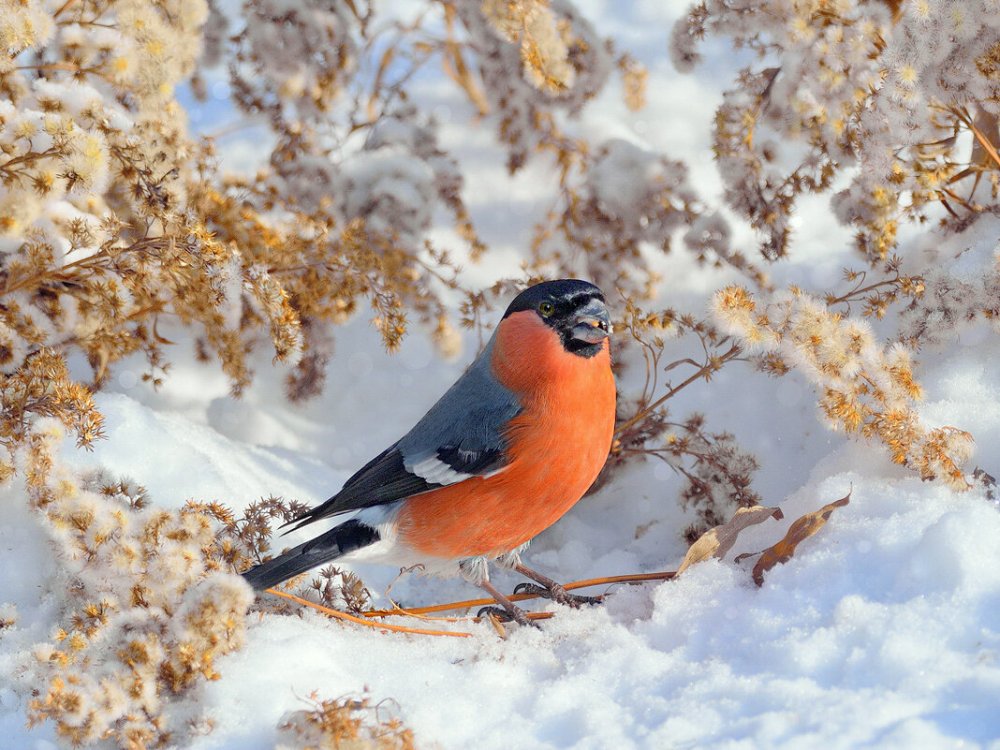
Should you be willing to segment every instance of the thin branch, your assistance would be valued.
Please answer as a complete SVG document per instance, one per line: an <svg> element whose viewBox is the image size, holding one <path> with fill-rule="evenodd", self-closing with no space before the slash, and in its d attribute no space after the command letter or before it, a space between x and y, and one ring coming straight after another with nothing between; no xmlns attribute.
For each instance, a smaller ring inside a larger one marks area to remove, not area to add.
<svg viewBox="0 0 1000 750"><path fill-rule="evenodd" d="M64 281L70 278L65 274L69 271L85 269L92 270L99 268L100 264L112 258L107 249L103 249L95 253L84 257L60 267L47 269L23 278L13 280L8 278L4 287L0 292L0 297L8 295L25 288L40 284L47 279L51 279ZM164 249L169 243L167 238L158 237L139 240L128 247L116 249L114 255L116 257L129 253L143 251L150 249Z"/></svg>
<svg viewBox="0 0 1000 750"><path fill-rule="evenodd" d="M423 615L439 612L466 609L479 606L488 606L496 603L492 598L482 598L407 609L374 610L363 612L365 618L385 617L402 614L411 615ZM639 583L647 581L656 581L671 580L676 574L672 571L641 574L630 574L589 579L582 580L564 584L564 588L568 591L588 587L621 583ZM539 598L537 594L526 593L510 595L511 601L521 601ZM550 613L528 613L530 617Z"/></svg>
<svg viewBox="0 0 1000 750"><path fill-rule="evenodd" d="M53 13L53 18L57 18L75 2L75 0L67 0Z"/></svg>
<svg viewBox="0 0 1000 750"><path fill-rule="evenodd" d="M894 278L880 281L863 287L857 287L850 291L839 297L826 299L827 306L832 306L838 304L843 304L848 303L853 300L859 295L863 295L869 292L874 291L882 287L898 284L900 280L898 273Z"/></svg>
<svg viewBox="0 0 1000 750"><path fill-rule="evenodd" d="M951 110L971 131L984 150L1000 168L1000 155L996 148L986 135L981 131L967 111L961 110L955 108Z"/></svg>
<svg viewBox="0 0 1000 750"><path fill-rule="evenodd" d="M447 631L413 628L383 623L377 623L342 612L328 608L291 594L270 587L265 592L317 610L328 616L385 631L399 632L425 635L466 638L471 637L472 633L461 631Z"/></svg>
<svg viewBox="0 0 1000 750"><path fill-rule="evenodd" d="M703 378L707 378L720 369L722 365L738 356L741 352L739 345L733 344L728 351L717 357L713 357L698 370L679 385L670 389L661 397L618 426L615 431L615 435L620 435L633 426L649 417L662 404L677 393L692 383Z"/></svg>
<svg viewBox="0 0 1000 750"><path fill-rule="evenodd" d="M13 166L24 163L28 163L52 156L62 153L60 148L52 147L42 152L36 152L32 151L12 158L0 165L0 171L7 172L13 174Z"/></svg>
<svg viewBox="0 0 1000 750"><path fill-rule="evenodd" d="M58 62L39 65L33 65L19 66L14 69L19 70L32 70L45 72L50 71L61 71L77 73L95 73L99 71L100 67L94 67L86 68L70 62Z"/></svg>

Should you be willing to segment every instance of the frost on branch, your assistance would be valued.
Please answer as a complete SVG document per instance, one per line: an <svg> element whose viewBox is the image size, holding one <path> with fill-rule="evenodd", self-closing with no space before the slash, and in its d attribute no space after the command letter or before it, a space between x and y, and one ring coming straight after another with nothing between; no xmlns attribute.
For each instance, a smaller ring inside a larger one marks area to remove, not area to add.
<svg viewBox="0 0 1000 750"><path fill-rule="evenodd" d="M729 245L729 227L717 212L709 212L689 182L687 165L618 138L600 144L595 151L580 158L574 171L564 176L559 213L553 212L537 230L534 246L535 266L540 275L567 273L593 279L598 285L642 298L651 296L659 279L650 270L644 249L669 252L676 236L681 229L685 246L704 264L730 265L760 284L767 284L764 274Z"/></svg>
<svg viewBox="0 0 1000 750"><path fill-rule="evenodd" d="M838 173L847 172L851 184L833 198L833 208L841 222L857 228L857 246L871 262L887 259L895 247L901 221L926 221L928 204L939 203L948 211L944 222L952 226L978 214L988 198L996 199L1000 159L996 158L1000 41L1000 5L979 0L930 0L926 2L824 2L734 3L708 0L694 5L673 31L672 56L681 70L698 62L697 42L709 34L731 37L735 45L749 48L768 61L742 70L715 117L715 151L726 186L726 200L762 234L762 254L772 260L788 253L794 205L801 194L827 190Z"/></svg>
<svg viewBox="0 0 1000 750"><path fill-rule="evenodd" d="M456 161L440 148L434 123L421 124L419 115L412 109L405 109L383 118L371 131L362 150L344 162L339 189L335 190L339 210L345 221L364 219L367 230L383 236L397 235L407 246L418 247L431 225L434 203L427 200L428 195L436 195L441 203L450 207L457 216L466 216L460 197L463 180Z"/></svg>
<svg viewBox="0 0 1000 750"><path fill-rule="evenodd" d="M922 294L912 300L900 314L900 339L913 347L936 344L953 339L963 326L980 319L990 322L994 331L1000 333L1000 242L995 242L992 248L973 234L968 244L954 257L947 257L943 251L938 253L941 262L928 271L923 280L924 289ZM964 235L958 235L954 241L964 243Z"/></svg>
<svg viewBox="0 0 1000 750"><path fill-rule="evenodd" d="M482 7L484 14L493 26L508 42L519 44L524 76L527 81L540 90L555 93L571 87L575 80L575 71L569 60L569 48L564 33L569 37L569 24L565 21L558 21L547 0L524 0L520 2L508 2L504 0L486 0Z"/></svg>
<svg viewBox="0 0 1000 750"><path fill-rule="evenodd" d="M358 53L356 39L359 22L346 5L312 0L293 2L286 0L254 0L243 4L245 25L235 37L235 52L229 65L235 100L248 111L270 115L272 123L278 128L301 131L304 123L321 120L341 95L356 64Z"/></svg>
<svg viewBox="0 0 1000 750"><path fill-rule="evenodd" d="M213 27L202 57L203 24L225 18L202 0L157 2L75 0L69 3L7 2L0 13L0 315L0 383L5 395L2 434L5 478L30 441L30 464L43 467L44 440L31 438L34 418L54 415L75 429L82 445L99 436L99 417L88 400L122 358L139 353L148 364L143 379L158 386L169 369L165 323L190 330L203 359L217 360L238 395L251 380L249 354L270 344L277 359L299 364L289 378L289 395L302 398L318 392L330 350L329 323L341 323L367 305L387 347L397 346L413 315L442 332L450 327L431 280L454 286L446 253L427 247L425 235L436 205L447 206L474 255L483 251L461 200L462 177L454 161L438 145L433 122L402 103L396 80L377 83L370 108L350 109L349 115L371 109L371 120L346 128L330 114L333 102L359 96L367 81L353 87L356 57L368 51L365 16L316 4L247 2L230 38ZM197 64L227 62L236 103L248 113L267 113L278 139L269 168L249 178L223 175L210 141L192 139L174 89L195 74ZM71 384L57 372L73 351L82 353L92 368L92 382ZM366 130L365 146L335 160L331 155L344 144L333 135ZM52 382L38 386L41 370Z"/></svg>
<svg viewBox="0 0 1000 750"><path fill-rule="evenodd" d="M469 43L475 51L482 85L479 95L482 107L497 115L500 139L509 149L508 167L514 172L540 147L557 148L565 137L554 119L557 110L575 114L603 88L613 68L614 63L609 45L575 7L564 1L529 0L525 2L456 3L452 7L469 35ZM524 69L524 76L511 76L510 71Z"/></svg>
<svg viewBox="0 0 1000 750"><path fill-rule="evenodd" d="M972 439L968 433L952 427L929 427L923 423L916 406L923 392L914 378L910 350L902 344L879 345L866 321L844 317L799 290L774 295L769 302L761 303L743 287L730 286L717 293L712 304L719 326L739 339L747 351L756 354L763 370L782 375L791 367L804 374L818 392L820 410L830 428L880 442L889 452L893 461L913 469L924 479L939 479L961 490L970 487L961 467L971 455Z"/></svg>

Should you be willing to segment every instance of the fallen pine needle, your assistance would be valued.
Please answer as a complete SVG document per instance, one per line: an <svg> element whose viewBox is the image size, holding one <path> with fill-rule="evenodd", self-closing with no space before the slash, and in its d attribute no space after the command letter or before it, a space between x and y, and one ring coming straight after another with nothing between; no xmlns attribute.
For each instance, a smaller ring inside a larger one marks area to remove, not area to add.
<svg viewBox="0 0 1000 750"><path fill-rule="evenodd" d="M368 620L322 606L292 594L271 588L265 592L296 602L301 605L315 609L330 617L348 621L368 627L372 627L385 631L401 632L415 634L454 637L471 637L472 633L461 631L447 631L413 628L383 623L374 623Z"/></svg>
<svg viewBox="0 0 1000 750"><path fill-rule="evenodd" d="M493 605L496 603L493 599L483 598L407 609L371 610L362 613L364 617L369 618L404 615L417 616L438 612ZM620 583L638 583L657 580L670 580L676 575L673 571L655 573L622 575L581 580L565 584L564 588L568 591L587 587ZM527 593L512 595L508 597L513 601L522 601L540 597L536 594ZM552 613L536 613L550 616Z"/></svg>

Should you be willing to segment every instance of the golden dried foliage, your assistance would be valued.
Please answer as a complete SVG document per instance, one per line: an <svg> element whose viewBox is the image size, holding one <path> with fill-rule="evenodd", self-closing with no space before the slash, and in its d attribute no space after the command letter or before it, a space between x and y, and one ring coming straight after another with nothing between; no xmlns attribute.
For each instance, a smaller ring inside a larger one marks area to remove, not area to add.
<svg viewBox="0 0 1000 750"><path fill-rule="evenodd" d="M205 0L0 0L0 443L0 481L21 473L31 503L51 530L68 586L66 619L53 641L35 650L33 720L51 720L67 741L139 748L180 745L195 727L178 707L201 681L217 678L216 660L241 644L250 592L231 572L272 555L271 523L292 519L303 507L276 497L259 501L240 518L219 503L191 503L175 513L150 508L142 488L126 481L60 479L52 454L64 429L84 448L103 433L93 397L123 358L138 354L153 386L168 375L171 331L190 336L203 359L217 361L237 395L252 381L251 356L265 346L294 367L285 378L290 398L308 398L321 390L335 327L367 308L386 348L394 349L418 319L446 356L460 345L441 292L459 297L462 325L481 329L486 312L528 280L502 281L484 292L460 288L454 254L426 239L442 208L471 261L486 252L463 200L463 171L440 141L435 118L415 105L408 83L435 61L493 127L512 173L534 158L548 162L557 181L555 205L537 226L525 277L581 275L600 283L617 309L619 366L630 358L646 366L642 391L625 397L609 468L638 455L666 462L683 480L681 495L700 515L688 538L741 510L694 554L722 554L745 522L769 514L750 485L757 463L727 432L710 432L700 414L672 421L666 401L749 354L769 374L801 371L814 386L829 425L885 445L894 461L960 488L971 438L959 429L923 425L910 351L932 339L943 318L1000 320L1000 263L971 286L939 273L903 272L893 253L904 224L926 221L930 204L944 206L946 229L963 229L997 208L1000 139L995 108L999 45L976 29L990 19L943 14L941 4L807 2L745 8L699 2L675 32L675 61L692 63L695 43L709 33L727 34L767 59L741 73L716 114L714 144L729 207L761 233L764 258L788 255L797 200L806 193L825 191L854 164L863 168L832 204L842 223L853 225L869 271L848 271L849 292L825 294L825 305L797 289L773 295L767 274L731 242L729 224L691 187L685 162L621 139L591 143L568 125L617 70L630 111L645 104L647 70L603 36L571 3L540 0L436 1L412 21L375 24L372 4L246 0L238 17ZM174 89L188 81L197 96L208 96L205 72L224 65L238 122L263 122L265 163L252 175L224 174L212 139L192 138ZM280 731L291 747L411 747L413 734L366 699L314 700L311 708L286 716ZM699 263L732 269L757 291L733 284L715 295L714 323L672 310L644 310L660 281L649 254L669 253L679 237ZM364 582L333 566L288 587L319 606L370 615ZM855 302L876 319L908 304L902 344L884 345L849 311ZM920 65L905 40L926 25L955 53ZM90 363L90 382L72 378L67 364L75 357ZM787 141L803 148L791 161L781 148ZM0 629L16 615L0 611Z"/></svg>
<svg viewBox="0 0 1000 750"><path fill-rule="evenodd" d="M90 398L120 359L139 353L146 361L143 379L158 386L169 368L167 327L190 329L200 355L217 361L238 395L251 380L250 354L268 341L277 359L297 363L288 380L289 396L302 399L319 391L330 348L330 329L367 306L387 348L396 348L415 315L436 328L435 340L454 352L454 337L435 289L454 285L448 254L426 246L420 234L429 227L430 207L397 205L376 185L353 185L357 205L332 200L349 194L308 170L339 168L320 145L332 103L349 90L357 56L367 49L365 17L351 11L331 10L328 39L314 39L314 16L277 17L266 1L247 3L248 26L228 42L215 36L227 23L205 0L166 0L159 2L76 0L60 4L31 0L1 6L0 37L0 385L3 397L0 437L7 455L0 463L0 476L9 477L18 463L44 467L45 440L31 435L38 418L53 416L71 428L84 447L101 434L101 419ZM267 113L278 139L268 168L247 179L223 174L211 141L192 138L173 90L215 56L232 55L233 100L247 113ZM375 118L361 126L372 133L364 157L375 164L404 146L414 152L401 177L419 180L450 212L474 255L483 251L460 196L461 175L416 114L392 103L399 81L385 81L375 93ZM302 66L267 54L268 37L258 35L250 20L278 28L304 44L331 45L311 60L313 80L301 80ZM92 367L88 385L69 378L65 363L77 351ZM429 184L417 161L435 171Z"/></svg>
<svg viewBox="0 0 1000 750"><path fill-rule="evenodd" d="M483 0L482 7L484 14L496 30L509 42L519 45L525 78L537 89L552 93L556 93L573 86L575 72L569 61L568 24L557 19L547 0Z"/></svg>
<svg viewBox="0 0 1000 750"><path fill-rule="evenodd" d="M219 503L189 503L176 512L149 507L145 489L131 481L96 473L50 487L43 511L60 561L70 578L67 611L51 642L35 645L27 677L37 689L30 706L31 722L52 721L59 735L75 746L105 743L136 750L182 745L194 735L211 729L211 723L184 701L201 681L218 679L217 658L242 646L253 594L243 580L227 572L266 558L271 534L270 521L294 518L305 506L271 496L252 504L241 518ZM337 741L361 743L343 747L411 748L413 735L395 719L383 719L384 707L317 700L314 710L296 712L284 718L281 730L289 747L328 747ZM358 611L368 603L368 593L355 575L326 570L302 592L329 604L348 605Z"/></svg>
<svg viewBox="0 0 1000 750"><path fill-rule="evenodd" d="M850 178L850 186L833 196L832 206L841 222L855 227L857 249L875 266L895 252L901 225L928 222L932 203L946 209L940 224L953 229L975 220L999 194L1000 161L992 158L1000 142L996 119L998 97L996 11L972 2L856 3L800 2L746 7L706 1L695 3L674 29L671 52L678 69L688 69L699 60L698 44L709 35L729 36L735 45L757 52L761 61L741 70L716 113L714 149L726 187L726 201L762 234L761 254L773 260L789 253L795 207L801 195L828 191L837 175Z"/></svg>
<svg viewBox="0 0 1000 750"><path fill-rule="evenodd" d="M29 704L31 721L52 720L59 735L75 746L104 742L135 750L183 744L185 733L195 729L189 713L178 708L185 695L201 681L218 679L216 659L242 646L246 627L246 611L254 596L245 582L226 572L216 526L227 519L224 511L191 507L172 512L146 507L145 491L132 482L95 475L85 477L81 487L65 481L53 491L44 511L59 559L69 577L68 608L52 642L37 645L28 669L38 694Z"/></svg>
<svg viewBox="0 0 1000 750"><path fill-rule="evenodd" d="M762 304L744 287L730 286L718 292L714 300L714 313L723 329L738 337L748 351L762 354L761 367L777 375L790 367L803 374L818 391L820 410L830 427L881 443L895 462L913 469L924 479L939 479L960 490L970 486L961 468L972 452L972 436L954 427L930 427L924 424L916 408L923 393L915 378L910 350L902 344L880 345L866 321L841 315L797 288Z"/></svg>
<svg viewBox="0 0 1000 750"><path fill-rule="evenodd" d="M279 739L275 750L414 750L416 746L414 735L395 715L394 706L390 700L373 704L368 695L357 698L320 699L314 692L309 697L310 708L287 713L279 722Z"/></svg>
<svg viewBox="0 0 1000 750"><path fill-rule="evenodd" d="M632 57L626 54L621 56L618 61L618 66L621 73L625 104L633 112L639 111L645 106L648 81L648 70Z"/></svg>

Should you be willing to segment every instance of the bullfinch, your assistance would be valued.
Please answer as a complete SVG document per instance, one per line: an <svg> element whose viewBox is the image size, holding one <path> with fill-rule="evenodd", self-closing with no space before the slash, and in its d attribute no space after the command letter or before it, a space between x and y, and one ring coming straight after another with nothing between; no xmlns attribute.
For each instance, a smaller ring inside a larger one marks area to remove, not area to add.
<svg viewBox="0 0 1000 750"><path fill-rule="evenodd" d="M374 561L403 566L421 565L427 574L460 575L486 590L503 607L494 611L522 624L529 622L524 612L490 583L488 565L492 562L513 569L542 585L522 584L524 588L573 607L588 599L571 595L555 581L523 565L519 557L531 539L563 516L595 481L609 454L615 422L616 389L611 367L609 340L611 321L601 289L583 280L566 279L540 283L523 291L511 302L485 348L457 381L406 434L352 475L337 494L290 522L295 529L352 511L354 517L241 574L256 590L263 590L329 561Z"/></svg>

